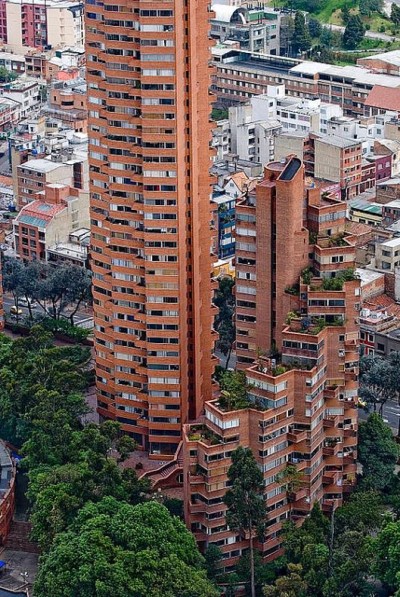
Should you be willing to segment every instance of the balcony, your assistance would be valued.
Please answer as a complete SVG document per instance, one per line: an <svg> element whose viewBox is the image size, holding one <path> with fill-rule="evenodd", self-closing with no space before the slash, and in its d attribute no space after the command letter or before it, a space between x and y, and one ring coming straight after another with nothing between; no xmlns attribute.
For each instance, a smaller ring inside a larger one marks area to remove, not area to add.
<svg viewBox="0 0 400 597"><path fill-rule="evenodd" d="M323 475L322 479L323 485L334 485L338 484L338 482L341 476L341 471L326 471Z"/></svg>
<svg viewBox="0 0 400 597"><path fill-rule="evenodd" d="M324 499L322 503L322 509L324 512L331 513L335 511L341 504L342 500L339 498L335 498L337 499Z"/></svg>
<svg viewBox="0 0 400 597"><path fill-rule="evenodd" d="M289 431L287 435L288 441L292 443L298 443L306 440L307 438L307 434L308 432L306 430L294 429L290 426Z"/></svg>
<svg viewBox="0 0 400 597"><path fill-rule="evenodd" d="M297 470L299 471L303 471L307 468L309 464L308 460L298 458L291 456L288 461L288 462L295 465Z"/></svg>
<svg viewBox="0 0 400 597"><path fill-rule="evenodd" d="M343 434L345 438L354 437L358 436L357 435L357 433L353 426L351 426L349 427L344 429Z"/></svg>
<svg viewBox="0 0 400 597"><path fill-rule="evenodd" d="M337 415L327 415L323 420L323 426L325 429L328 428L332 428L337 427L339 420L339 416Z"/></svg>
<svg viewBox="0 0 400 597"><path fill-rule="evenodd" d="M337 456L338 454L342 449L342 443L339 441L331 441L327 440L324 444L323 449L323 455L326 456Z"/></svg>

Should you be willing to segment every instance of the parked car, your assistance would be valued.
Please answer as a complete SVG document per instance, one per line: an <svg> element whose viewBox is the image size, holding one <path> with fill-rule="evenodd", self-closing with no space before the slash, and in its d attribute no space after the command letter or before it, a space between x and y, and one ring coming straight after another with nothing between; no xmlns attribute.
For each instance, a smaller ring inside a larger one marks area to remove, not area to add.
<svg viewBox="0 0 400 597"><path fill-rule="evenodd" d="M11 314L17 316L23 315L23 311L15 305L13 305L12 307L11 305L10 312Z"/></svg>

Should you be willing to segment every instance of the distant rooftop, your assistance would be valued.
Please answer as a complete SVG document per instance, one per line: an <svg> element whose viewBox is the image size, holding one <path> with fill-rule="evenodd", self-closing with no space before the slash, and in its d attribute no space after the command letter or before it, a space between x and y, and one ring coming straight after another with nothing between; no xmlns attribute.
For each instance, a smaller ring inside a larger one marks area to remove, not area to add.
<svg viewBox="0 0 400 597"><path fill-rule="evenodd" d="M374 214L375 215L382 215L382 204L372 203L360 199L356 199L349 202L349 206L351 209L358 210Z"/></svg>
<svg viewBox="0 0 400 597"><path fill-rule="evenodd" d="M21 167L32 170L40 172L50 172L59 168L59 167L65 165L61 162L55 162L50 159L40 158L36 159L32 159L20 165Z"/></svg>
<svg viewBox="0 0 400 597"><path fill-rule="evenodd" d="M354 140L348 139L335 135L321 135L315 140L317 141L338 147L343 148L353 147L355 145L360 145L362 141L358 140Z"/></svg>
<svg viewBox="0 0 400 597"><path fill-rule="evenodd" d="M361 268L356 268L355 272L356 276L360 279L361 283L361 287L367 284L377 280L385 276L384 275L383 273L379 273L372 270L369 270Z"/></svg>

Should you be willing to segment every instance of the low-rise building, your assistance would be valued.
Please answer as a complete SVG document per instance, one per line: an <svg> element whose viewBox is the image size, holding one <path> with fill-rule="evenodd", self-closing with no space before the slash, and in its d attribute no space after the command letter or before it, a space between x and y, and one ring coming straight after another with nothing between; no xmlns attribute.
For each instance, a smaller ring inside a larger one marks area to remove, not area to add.
<svg viewBox="0 0 400 597"><path fill-rule="evenodd" d="M0 94L3 98L7 98L19 104L19 116L21 119L29 117L33 111L40 106L41 98L40 92L41 86L35 78L21 77L11 83L4 84L0 89Z"/></svg>
<svg viewBox="0 0 400 597"><path fill-rule="evenodd" d="M17 255L22 259L28 261L36 260L63 261L67 260L81 264L85 264L87 260L87 246L79 242L72 243L71 234L85 227L86 237L89 226L89 199L88 192L59 183L46 184L43 194L36 194L35 199L22 208L13 222L14 245ZM71 248L69 244L75 244Z"/></svg>
<svg viewBox="0 0 400 597"><path fill-rule="evenodd" d="M270 84L285 84L288 95L310 99L318 97L324 102L336 104L342 108L345 115L359 117L369 111L364 105L371 91L376 86L382 87L394 95L398 94L399 80L397 75L377 74L371 69L359 66L340 66L289 58L285 56L274 56L248 52L236 48L219 46L212 49L216 70L213 81L212 88L219 102L229 105L236 105L248 101L252 96L265 93Z"/></svg>
<svg viewBox="0 0 400 597"><path fill-rule="evenodd" d="M9 52L4 51L0 51L0 67L4 68L9 71L17 75L21 75L26 72L25 61L25 56Z"/></svg>
<svg viewBox="0 0 400 597"><path fill-rule="evenodd" d="M349 219L353 221L374 226L379 226L382 221L382 206L374 201L368 200L364 198L358 198L350 201L348 205L349 209Z"/></svg>
<svg viewBox="0 0 400 597"><path fill-rule="evenodd" d="M400 238L394 238L376 245L375 252L375 258L374 265L375 269L386 271L390 271L394 272L395 268L396 267L400 266Z"/></svg>
<svg viewBox="0 0 400 597"><path fill-rule="evenodd" d="M0 7L0 31L1 39L11 51L21 53L27 48L38 48L42 50L51 47L84 45L84 7L82 2L50 0L1 0Z"/></svg>
<svg viewBox="0 0 400 597"><path fill-rule="evenodd" d="M237 42L241 49L253 52L269 53L274 55L279 54L280 44L280 13L276 11L269 11L263 6L254 7L245 5L237 6L226 3L217 3L212 5L211 9L214 15L210 21L211 25L211 29L210 33L211 37L219 42L232 41Z"/></svg>
<svg viewBox="0 0 400 597"><path fill-rule="evenodd" d="M51 154L43 158L31 159L25 162L17 167L17 206L21 207L33 200L38 192L44 191L46 185L53 183L58 183L79 189L87 190L88 186L88 173L87 154L85 151L81 153L76 152L72 146L67 146L67 149L54 149Z"/></svg>

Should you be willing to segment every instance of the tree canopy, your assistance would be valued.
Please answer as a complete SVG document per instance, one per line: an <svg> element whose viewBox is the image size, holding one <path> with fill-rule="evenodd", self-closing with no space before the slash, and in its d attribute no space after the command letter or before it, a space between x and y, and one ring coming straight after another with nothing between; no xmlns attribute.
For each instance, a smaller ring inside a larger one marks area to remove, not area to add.
<svg viewBox="0 0 400 597"><path fill-rule="evenodd" d="M226 362L226 368L228 368L231 353L235 336L235 328L233 320L234 316L235 300L233 295L234 281L230 276L224 276L219 281L219 286L214 298L214 304L218 307L219 311L215 319L214 327L219 334L219 338L217 342L217 348L227 357Z"/></svg>
<svg viewBox="0 0 400 597"><path fill-rule="evenodd" d="M390 485L394 476L394 469L399 457L399 447L394 438L390 429L384 422L380 416L373 412L366 422L361 423L359 427L359 435L358 458L363 467L363 485L369 488L379 490L383 490Z"/></svg>
<svg viewBox="0 0 400 597"><path fill-rule="evenodd" d="M362 40L364 36L365 32L365 28L363 24L359 15L350 15L347 22L343 37L343 41L345 48L353 51Z"/></svg>
<svg viewBox="0 0 400 597"><path fill-rule="evenodd" d="M145 597L216 597L220 594L207 579L203 566L203 559L198 552L194 537L179 519L170 515L165 507L156 502L150 502L133 506L108 497L95 504L89 503L84 507L68 530L58 535L53 546L41 566L35 584L35 596L40 597L69 597L74 594L83 597Z"/></svg>
<svg viewBox="0 0 400 597"><path fill-rule="evenodd" d="M294 24L294 29L292 41L292 47L294 52L300 52L302 53L307 51L312 47L311 38L309 30L306 25L305 20L304 14L298 11L295 15Z"/></svg>
<svg viewBox="0 0 400 597"><path fill-rule="evenodd" d="M360 360L360 398L368 404L373 406L374 412L378 408L378 413L383 414L386 402L390 400L397 400L399 395L400 381L400 356L398 352L393 352L386 358L374 355L363 356Z"/></svg>
<svg viewBox="0 0 400 597"><path fill-rule="evenodd" d="M248 533L249 538L251 577L251 595L255 596L254 560L253 539L255 535L262 536L266 521L266 507L264 497L264 482L263 475L250 448L239 447L232 454L232 463L228 471L228 478L231 484L223 499L228 507L226 515L226 520L229 527L243 534Z"/></svg>
<svg viewBox="0 0 400 597"><path fill-rule="evenodd" d="M74 317L82 303L91 299L91 275L85 268L73 265L63 265L55 267L45 263L35 261L26 263L11 257L6 257L3 261L3 290L11 293L18 308L21 298L28 299L29 317L33 318L30 301L35 300L40 306L44 314L55 319L60 319L69 305L73 305L72 310L67 316L73 325Z"/></svg>

